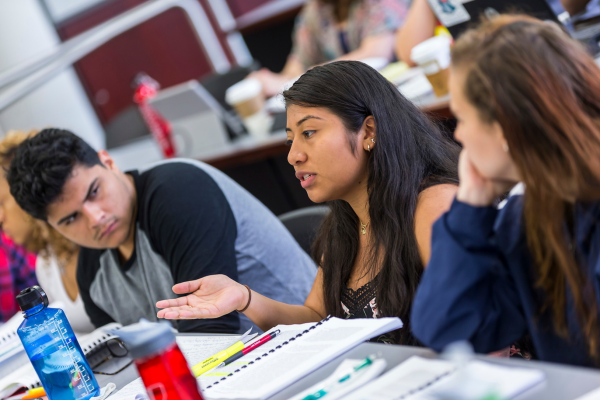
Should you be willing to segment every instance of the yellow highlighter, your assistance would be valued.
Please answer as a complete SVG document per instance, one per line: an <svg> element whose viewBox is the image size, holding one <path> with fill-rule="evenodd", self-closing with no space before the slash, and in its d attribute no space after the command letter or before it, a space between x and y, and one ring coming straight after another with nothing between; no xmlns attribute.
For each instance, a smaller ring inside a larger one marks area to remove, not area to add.
<svg viewBox="0 0 600 400"><path fill-rule="evenodd" d="M251 335L252 327L243 334L239 341L235 342L233 345L228 348L197 364L192 367L192 372L196 378L197 377L220 364L223 361L244 348L245 344L251 340L256 336L256 333L252 334Z"/></svg>
<svg viewBox="0 0 600 400"><path fill-rule="evenodd" d="M238 352L244 349L244 343L241 341L239 341L234 344L228 348L201 362L197 364L192 367L192 372L196 378L204 373L217 366L226 359Z"/></svg>

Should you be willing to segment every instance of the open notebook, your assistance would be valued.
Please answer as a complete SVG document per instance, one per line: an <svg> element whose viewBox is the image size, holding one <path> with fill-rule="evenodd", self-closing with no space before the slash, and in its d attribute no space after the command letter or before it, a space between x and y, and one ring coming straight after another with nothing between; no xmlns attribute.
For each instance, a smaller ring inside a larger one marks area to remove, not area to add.
<svg viewBox="0 0 600 400"><path fill-rule="evenodd" d="M19 363L20 367L14 370L16 363L10 362L13 366L13 372L0 378L0 400L10 396L23 388L30 389L41 386L41 383L32 365L25 354L25 363ZM112 323L98 329L87 335L78 338L79 343L84 353L87 355L95 349L100 344L116 337L110 333L105 332L105 330L112 329L120 329L121 325L116 323ZM16 334L16 330L22 321L22 317L15 329L14 335L19 344L21 343L19 338ZM24 352L22 345L20 348ZM12 340L10 343L13 344Z"/></svg>
<svg viewBox="0 0 600 400"><path fill-rule="evenodd" d="M344 320L336 318L328 318L320 322L295 325L280 325L267 332L279 329L281 333L273 339L230 365L209 371L198 379L205 399L265 399L284 389L325 364L363 342L377 336L402 327L402 323L399 318L361 319ZM140 394L146 393L141 380L137 379L112 396L109 400L133 400ZM196 362L188 359L188 363L192 364ZM203 340L201 336L197 340Z"/></svg>
<svg viewBox="0 0 600 400"><path fill-rule="evenodd" d="M469 361L461 370L454 362L437 359L428 359L417 356L413 356L375 380L348 396L346 400L394 400L398 399L417 400L428 400L442 398L472 398L473 391L486 392L489 398L510 399L540 383L544 380L544 373L538 369L500 365L478 360ZM497 397L489 396L489 390ZM481 386L476 389L473 385ZM482 398L481 395L474 398Z"/></svg>
<svg viewBox="0 0 600 400"><path fill-rule="evenodd" d="M9 371L13 368L11 364L14 359L24 353L24 349L17 334L17 330L23 320L22 313L16 313L12 318L0 327L0 376L6 373L5 370Z"/></svg>

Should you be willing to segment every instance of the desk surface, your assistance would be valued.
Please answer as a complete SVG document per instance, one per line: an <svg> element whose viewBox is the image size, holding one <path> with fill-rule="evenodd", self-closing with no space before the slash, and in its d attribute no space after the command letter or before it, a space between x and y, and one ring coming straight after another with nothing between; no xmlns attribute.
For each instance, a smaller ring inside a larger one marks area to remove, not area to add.
<svg viewBox="0 0 600 400"><path fill-rule="evenodd" d="M496 358L487 356L477 356L483 360L498 364L540 369L546 374L545 382L518 396L513 400L532 400L536 399L553 400L572 400L600 387L600 370L587 368L575 367L543 362ZM368 343L363 343L345 354L335 359L271 398L271 400L284 400L315 384L331 374L344 359L349 358L359 359L375 353L380 352L388 362L387 371L414 355L430 358L435 358L437 354L429 349L405 346L396 346ZM138 376L133 365L115 376L97 376L99 384L103 386L110 382L114 382L119 390Z"/></svg>

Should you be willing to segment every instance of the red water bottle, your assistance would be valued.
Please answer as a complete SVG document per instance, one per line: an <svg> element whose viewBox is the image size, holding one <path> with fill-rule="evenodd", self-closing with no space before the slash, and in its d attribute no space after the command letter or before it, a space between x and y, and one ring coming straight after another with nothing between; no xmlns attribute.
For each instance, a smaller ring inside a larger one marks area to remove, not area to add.
<svg viewBox="0 0 600 400"><path fill-rule="evenodd" d="M133 359L147 391L150 400L203 400L196 380L193 376L183 355L176 343L175 336L169 323L153 323L145 321L118 330L118 335L125 343Z"/></svg>
<svg viewBox="0 0 600 400"><path fill-rule="evenodd" d="M176 153L172 132L172 128L169 122L156 110L149 104L149 100L157 95L159 87L159 83L141 72L134 80L135 90L133 101L138 104L140 112L150 131L159 145L165 158L170 158L175 157Z"/></svg>

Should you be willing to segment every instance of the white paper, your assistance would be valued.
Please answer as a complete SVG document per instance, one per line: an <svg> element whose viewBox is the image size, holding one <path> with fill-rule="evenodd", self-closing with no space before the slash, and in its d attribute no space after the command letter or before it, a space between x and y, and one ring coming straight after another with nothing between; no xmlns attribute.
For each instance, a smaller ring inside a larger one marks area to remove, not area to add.
<svg viewBox="0 0 600 400"><path fill-rule="evenodd" d="M367 385L348 398L348 400L387 400L400 398L417 389L424 388L441 377L452 373L457 367L453 364L447 361L439 360L429 360L418 356L414 356L397 366L376 380Z"/></svg>
<svg viewBox="0 0 600 400"><path fill-rule="evenodd" d="M461 370L453 363L449 361L433 359L427 359L417 356L413 356L381 377L353 394L348 400L389 400L401 398L414 400L421 399L440 398L436 394L445 393L446 395L451 392L461 398L467 399L471 398L467 391L475 385L484 386L486 391L492 391L498 398L509 399L544 381L544 374L541 370L500 365L478 360L470 361L466 367ZM459 395L455 392L457 388L462 391ZM475 398L481 398L480 392Z"/></svg>
<svg viewBox="0 0 600 400"><path fill-rule="evenodd" d="M16 391L22 387L27 387L30 389L40 385L39 379L31 363L27 360L27 364L23 365L8 375L0 379L0 398L4 398L11 395Z"/></svg>
<svg viewBox="0 0 600 400"><path fill-rule="evenodd" d="M180 349L184 355L190 367L201 362L219 352L228 348L236 342L240 340L241 335L227 335L223 336L177 336L176 341ZM117 392L108 397L111 400L144 400L146 397L146 390L140 377L127 385Z"/></svg>
<svg viewBox="0 0 600 400"><path fill-rule="evenodd" d="M0 364L9 359L17 353L24 350L21 342L16 332L23 320L22 313L17 313L4 324L0 328Z"/></svg>
<svg viewBox="0 0 600 400"><path fill-rule="evenodd" d="M108 399L113 400L143 400L147 399L146 391L141 378L138 378L128 384L117 392L109 396Z"/></svg>
<svg viewBox="0 0 600 400"><path fill-rule="evenodd" d="M191 367L205 360L219 352L228 348L236 342L240 340L241 336L237 335L229 335L225 336L178 336L176 339L178 345Z"/></svg>
<svg viewBox="0 0 600 400"><path fill-rule="evenodd" d="M362 342L378 335L400 328L403 323L397 318L363 319L344 320L332 318L304 334L314 323L298 325L278 326L281 331L280 335L263 346L223 369L223 374L232 373L231 368L238 370L218 383L207 386L205 376L200 381L204 397L208 399L265 399L280 391ZM283 345L284 340L288 340L301 332L303 336ZM269 354L269 350L279 345L282 347ZM254 364L245 364L253 360Z"/></svg>
<svg viewBox="0 0 600 400"><path fill-rule="evenodd" d="M464 1L456 0L428 0L430 6L439 21L446 27L451 27L468 21L471 19L470 15L462 4Z"/></svg>
<svg viewBox="0 0 600 400"><path fill-rule="evenodd" d="M576 399L577 400L600 400L600 387L598 387L598 388Z"/></svg>
<svg viewBox="0 0 600 400"><path fill-rule="evenodd" d="M347 396L374 379L382 373L387 364L386 360L380 358L375 360L370 366L365 367L352 377L341 384L337 383L340 378L353 372L353 368L357 365L362 363L364 360L354 359L347 359L342 362L331 376L292 397L290 400L300 400L321 390L326 389L326 393L328 400L347 399ZM330 391L327 387L331 387Z"/></svg>
<svg viewBox="0 0 600 400"><path fill-rule="evenodd" d="M202 395L207 400L220 398L227 399L261 399L269 397L362 342L369 339L402 327L402 323L399 318L341 320L337 318L332 318L313 329L309 330L315 323L296 325L279 325L268 332L278 329L282 332L276 337L233 363L222 368L215 368L197 379L203 390ZM203 360L226 348L239 338L212 336L201 336L189 337L183 336L177 338L179 346L189 359ZM109 397L110 400L144 400L146 392L141 379L137 379ZM302 338L294 338L302 332ZM228 341L223 347L225 337Z"/></svg>

